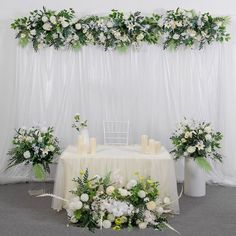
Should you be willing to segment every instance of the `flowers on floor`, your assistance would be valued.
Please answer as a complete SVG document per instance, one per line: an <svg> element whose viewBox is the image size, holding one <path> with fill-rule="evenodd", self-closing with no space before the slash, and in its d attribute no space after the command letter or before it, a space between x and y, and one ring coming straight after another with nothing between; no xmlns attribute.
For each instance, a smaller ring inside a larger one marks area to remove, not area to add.
<svg viewBox="0 0 236 236"><path fill-rule="evenodd" d="M70 222L80 227L88 227L92 232L96 228L111 228L114 230L119 230L125 228L131 228L136 227L143 229L150 227L158 230L162 230L168 227L173 229L168 223L167 218L171 213L170 207L171 202L168 196L161 200L159 193L158 183L149 178L145 178L137 174L136 178L129 181L125 187L120 186L120 184L113 182L110 177L111 173L107 174L104 178L97 176L90 178L87 170L81 173L80 177L74 180L77 186L72 192L75 196L67 204L67 211Z"/></svg>
<svg viewBox="0 0 236 236"><path fill-rule="evenodd" d="M74 123L72 124L72 128L75 128L79 133L81 129L87 127L87 120L83 121L81 121L81 117L80 114L77 113L74 117Z"/></svg>
<svg viewBox="0 0 236 236"><path fill-rule="evenodd" d="M36 51L42 48L52 46L57 49L62 48L71 48L78 49L86 45L101 45L105 50L112 49L116 49L122 51L126 50L131 45L137 47L143 42L150 44L159 44L163 45L164 49L169 48L176 48L182 45L189 47L193 47L197 46L200 50L205 44L209 44L215 41L221 42L230 40L230 35L227 31L226 27L229 22L229 17L215 17L207 13L197 13L192 10L177 9L168 11L163 15L155 14L144 16L139 12L131 13L127 15L114 9L109 15L103 16L98 16L94 15L78 18L73 9L57 11L49 10L43 8L43 10L35 10L30 12L30 16L16 19L10 26L17 31L16 37L19 41L20 45L25 46L29 43L32 43L33 47Z"/></svg>
<svg viewBox="0 0 236 236"><path fill-rule="evenodd" d="M45 128L33 127L27 130L27 129L23 127L18 129L17 130L12 142L13 146L8 153L11 157L10 161L8 165L8 168L12 167L18 164L24 163L26 165L32 164L34 174L37 179L42 180L45 178L45 172L50 172L49 164L51 164L53 160L54 156L60 154L60 149L58 139L54 135L54 131L52 127Z"/></svg>
<svg viewBox="0 0 236 236"><path fill-rule="evenodd" d="M202 167L204 170L209 171L211 170L211 166L207 160L209 158L222 162L222 155L218 151L220 148L220 143L223 137L223 135L219 132L215 132L212 128L210 123L202 122L197 122L193 120L188 122L186 119L180 123L179 127L173 134L171 138L174 148L171 152L173 153L176 160L182 157L188 158L192 158L196 161L198 165Z"/></svg>

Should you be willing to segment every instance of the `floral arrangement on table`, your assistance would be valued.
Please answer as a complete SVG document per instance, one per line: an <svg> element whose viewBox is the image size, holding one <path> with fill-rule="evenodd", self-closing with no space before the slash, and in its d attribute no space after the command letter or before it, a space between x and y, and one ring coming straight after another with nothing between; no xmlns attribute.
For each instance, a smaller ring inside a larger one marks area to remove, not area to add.
<svg viewBox="0 0 236 236"><path fill-rule="evenodd" d="M14 146L7 152L11 157L10 161L8 165L8 169L16 165L23 163L27 165L31 164L36 178L42 181L45 177L45 172L50 173L50 169L49 164L51 164L53 160L54 156L60 154L60 149L58 139L54 136L54 132L53 127L44 128L34 127L27 129L23 127L16 130L16 133L14 137L12 142Z"/></svg>
<svg viewBox="0 0 236 236"><path fill-rule="evenodd" d="M176 160L182 157L188 158L192 158L201 167L206 171L211 171L211 166L207 160L208 158L222 162L222 155L218 151L220 148L220 143L223 137L223 135L219 132L215 132L212 128L210 123L202 122L197 122L193 120L189 121L185 119L184 121L180 123L179 127L174 133L171 138L174 148L170 153L173 153Z"/></svg>
<svg viewBox="0 0 236 236"><path fill-rule="evenodd" d="M182 45L193 48L196 44L201 49L205 44L209 44L215 41L221 42L230 40L230 35L227 31L226 27L229 22L229 17L214 17L208 13L197 13L193 10L187 10L181 9L171 10L162 15L156 14L145 16L139 12L131 13L125 16L123 12L112 10L110 14L106 16L95 16L95 15L78 18L73 9L57 11L49 10L43 8L43 10L35 10L30 12L30 16L16 19L10 26L17 32L16 36L19 40L20 46L26 46L30 41L33 45L33 47L36 51L42 48L52 46L57 49L62 48L71 48L78 49L86 45L98 45L103 46L105 50L116 49L124 52L130 46L138 47L142 42L150 44L162 44L164 48L176 48Z"/></svg>
<svg viewBox="0 0 236 236"><path fill-rule="evenodd" d="M140 229L144 229L148 227L154 228L156 230L163 230L165 227L174 230L168 223L167 219L171 212L169 207L171 203L170 199L167 197L160 199L159 194L158 183L149 178L145 178L137 174L137 178L129 181L126 187L122 187L117 183L112 183L111 178L110 179L111 173L107 174L104 178L97 176L90 178L89 177L88 169L85 172L81 172L81 176L74 180L78 186L71 192L76 196L67 203L67 211L70 222L79 227L88 227L89 230L93 231L97 228L111 228L114 230L119 230L125 228L139 227Z"/></svg>
<svg viewBox="0 0 236 236"><path fill-rule="evenodd" d="M72 124L72 128L75 128L79 133L81 129L87 127L87 120L83 121L81 121L81 117L80 114L77 113L74 117L74 123Z"/></svg>

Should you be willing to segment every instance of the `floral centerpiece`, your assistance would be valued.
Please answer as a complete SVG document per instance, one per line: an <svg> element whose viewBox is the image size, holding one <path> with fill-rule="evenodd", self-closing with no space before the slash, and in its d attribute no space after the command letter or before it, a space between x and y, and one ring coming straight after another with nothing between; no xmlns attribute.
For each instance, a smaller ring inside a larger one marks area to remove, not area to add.
<svg viewBox="0 0 236 236"><path fill-rule="evenodd" d="M207 171L211 171L211 166L207 160L208 158L222 162L222 155L217 151L220 147L220 142L224 136L219 132L215 132L212 128L210 123L202 122L199 123L193 120L188 122L186 119L182 122L181 122L179 127L170 138L175 148L170 152L173 153L176 160L182 157L191 158L202 168Z"/></svg>
<svg viewBox="0 0 236 236"><path fill-rule="evenodd" d="M87 124L87 120L83 121L81 121L81 117L80 114L76 113L78 114L75 114L74 119L74 121L72 125L72 128L75 128L79 133L82 128L86 128L88 126Z"/></svg>
<svg viewBox="0 0 236 236"><path fill-rule="evenodd" d="M13 142L13 147L9 150L8 154L11 158L8 167L9 168L22 163L26 165L32 164L34 174L37 179L42 180L45 178L45 172L50 172L49 164L51 164L53 160L54 156L60 154L60 149L58 139L54 135L54 131L52 127L44 128L40 129L39 127L33 127L28 130L23 127L16 130L16 133L13 139L12 144Z"/></svg>
<svg viewBox="0 0 236 236"><path fill-rule="evenodd" d="M104 178L97 176L90 178L89 177L88 169L84 172L81 172L81 176L75 179L74 180L77 185L75 189L71 192L75 195L67 204L67 211L70 222L79 227L87 227L92 231L97 228L111 228L115 230L119 230L123 228L128 228L139 227L140 229L144 229L148 227L153 228L156 230L162 230L169 227L174 230L168 223L167 216L172 213L169 207L171 203L170 199L166 197L162 199L159 196L158 182L153 181L149 178L145 178L137 174L137 178L133 179L128 182L127 186L123 187L116 183L111 181L111 173L107 174Z"/></svg>

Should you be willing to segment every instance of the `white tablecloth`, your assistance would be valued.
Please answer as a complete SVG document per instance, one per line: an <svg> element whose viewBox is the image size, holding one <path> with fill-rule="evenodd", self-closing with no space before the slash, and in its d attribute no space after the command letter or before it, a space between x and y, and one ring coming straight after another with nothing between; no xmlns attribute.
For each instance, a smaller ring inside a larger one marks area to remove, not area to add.
<svg viewBox="0 0 236 236"><path fill-rule="evenodd" d="M110 171L113 173L119 173L123 178L124 185L129 180L134 177L134 173L137 172L141 175L146 177L150 176L154 180L159 181L160 185L160 197L170 196L171 200L177 200L171 205L172 209L175 213L179 213L179 206L177 192L177 185L174 164L174 162L164 147L161 148L161 152L157 155L152 155L142 154L139 146L134 146L98 146L96 154L83 155L79 155L76 147L70 146L63 152L59 159L55 181L54 188L54 194L69 200L73 196L69 191L75 188L75 184L72 180L80 175L80 171L88 168L90 176L97 175L103 176ZM57 199L53 199L52 208L56 210L61 210L63 207L63 201Z"/></svg>

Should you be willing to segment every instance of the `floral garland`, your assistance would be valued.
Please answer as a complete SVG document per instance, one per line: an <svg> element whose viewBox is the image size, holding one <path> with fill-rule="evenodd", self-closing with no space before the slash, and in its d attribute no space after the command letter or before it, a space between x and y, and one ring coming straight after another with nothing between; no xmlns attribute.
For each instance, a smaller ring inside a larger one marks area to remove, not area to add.
<svg viewBox="0 0 236 236"><path fill-rule="evenodd" d="M62 10L58 12L44 9L30 12L30 16L16 19L10 26L16 30L20 45L25 46L32 41L33 47L36 51L41 48L53 46L55 49L64 48L71 48L78 49L86 45L98 45L104 47L105 50L116 49L124 51L131 45L137 47L143 42L150 44L162 44L164 49L169 48L177 48L182 45L192 48L197 48L202 49L205 44L210 44L213 42L222 42L230 40L230 35L227 31L226 27L229 22L229 17L214 17L207 13L197 13L193 10L185 10L181 9L171 10L162 15L154 14L150 16L144 16L139 12L132 13L126 16L121 12L114 10L107 16L89 16L81 18L77 18L73 9L66 10Z"/></svg>

